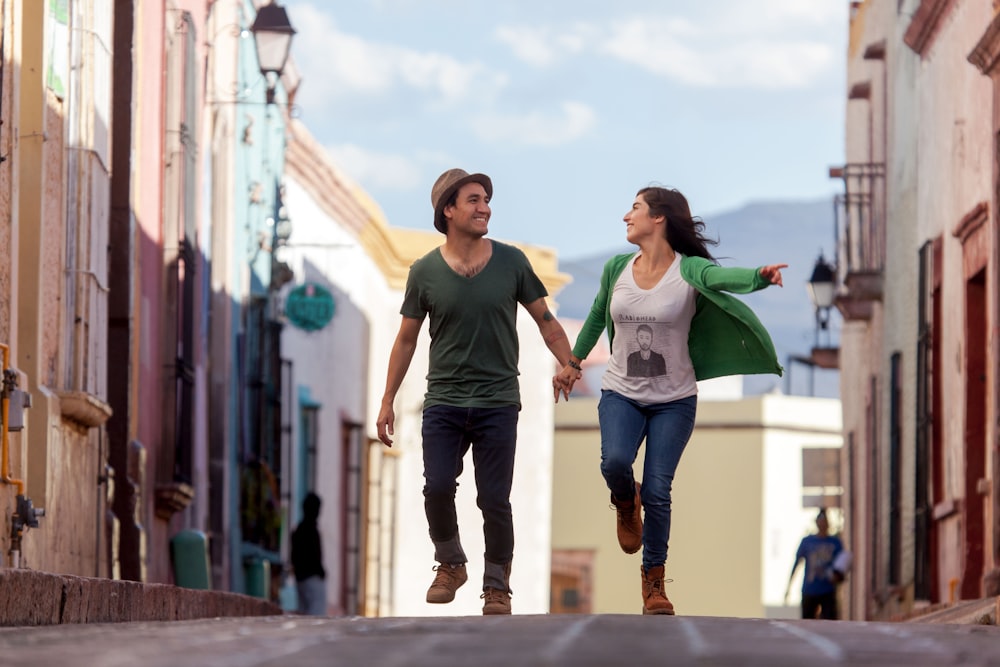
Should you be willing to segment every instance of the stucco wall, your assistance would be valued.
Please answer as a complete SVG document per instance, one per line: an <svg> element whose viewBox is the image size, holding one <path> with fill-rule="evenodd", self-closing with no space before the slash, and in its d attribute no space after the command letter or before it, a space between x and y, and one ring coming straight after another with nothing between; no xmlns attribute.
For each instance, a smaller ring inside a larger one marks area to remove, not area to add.
<svg viewBox="0 0 1000 667"><path fill-rule="evenodd" d="M809 530L815 509L801 507L802 448L840 445L840 406L837 400L772 395L732 400L700 399L695 431L681 461L673 486L672 523L666 576L673 579L666 591L681 615L757 617L796 616L795 606L784 607L783 594L799 540ZM594 550L592 611L596 613L637 613L641 610L639 554L625 555L616 544L615 517L600 470L600 436L597 419L597 399L575 398L556 407L556 440L553 473L552 549ZM635 473L641 478L641 450ZM790 601L793 606L799 597L795 593Z"/></svg>
<svg viewBox="0 0 1000 667"><path fill-rule="evenodd" d="M882 299L875 302L871 320L846 324L841 339L841 375L845 434L853 434L856 445L853 453L857 526L848 526L858 541L857 565L876 573L875 591L867 574L851 582L855 613L881 617L911 603L915 556L914 532L916 415L919 251L924 243L939 238L943 241L941 328L933 334L941 349L941 410L932 417L940 424L945 449L943 472L946 498L959 499L965 496L964 461L967 343L962 244L952 233L961 219L981 202L992 202L992 84L967 59L993 17L993 5L987 1L947 3L919 54L904 41L922 3L910 0L903 3L865 1L857 8L851 28L851 47L847 58L848 87L866 80L872 83L870 100L848 100L846 155L848 162L885 161L887 176L886 252ZM900 402L901 497L900 591L890 591L884 573L888 571L889 519L891 356L901 352ZM947 599L949 580L961 575L963 535L959 514L935 522L939 543L937 593ZM886 59L865 59L864 52L882 42ZM867 431L874 416L874 443Z"/></svg>
<svg viewBox="0 0 1000 667"><path fill-rule="evenodd" d="M918 225L928 239L939 235L944 239L942 361L943 435L946 446L944 477L947 497L982 503L982 498L966 498L965 477L966 403L977 398L967 395L965 362L967 342L962 243L951 234L961 219L979 203L991 201L993 171L992 108L987 102L992 98L992 82L967 61L968 55L993 17L991 2L958 2L920 65L917 85L920 119L918 137ZM961 551L954 546L964 543L963 528L957 515L944 522L938 589L947 593L950 580L961 576L964 565ZM987 543L984 547L988 568L990 548Z"/></svg>
<svg viewBox="0 0 1000 667"><path fill-rule="evenodd" d="M286 180L285 201L292 218L292 235L282 257L287 259L295 274L295 280L282 291L283 298L296 285L315 283L330 289L336 302L333 320L320 331L306 332L289 323L282 333L282 356L292 361L293 396L302 388L307 389L310 399L321 406L315 490L325 500L319 523L324 539L325 566L331 574L327 577L328 601L332 609L337 609L343 593L340 576L345 546L342 538L345 519L341 504L344 481L343 471L342 422L347 421L365 425L363 436L369 437L368 419L370 344L374 318L390 299L390 292L377 268L354 238L335 220L328 217L296 179L292 177ZM298 401L291 408L294 448L299 446ZM297 479L292 482L297 491L307 489L308 480ZM292 516L301 516L297 505Z"/></svg>

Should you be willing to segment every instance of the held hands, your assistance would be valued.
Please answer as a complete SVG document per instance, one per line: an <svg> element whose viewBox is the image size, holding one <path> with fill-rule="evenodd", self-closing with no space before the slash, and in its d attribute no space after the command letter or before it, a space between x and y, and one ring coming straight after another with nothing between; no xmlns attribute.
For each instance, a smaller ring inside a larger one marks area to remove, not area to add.
<svg viewBox="0 0 1000 667"><path fill-rule="evenodd" d="M560 372L552 378L555 402L558 403L561 393L568 402L569 395L576 381L582 378L582 372L566 364Z"/></svg>
<svg viewBox="0 0 1000 667"><path fill-rule="evenodd" d="M788 264L774 264L761 267L759 270L760 275L771 283L779 286L783 286L781 273L781 269L787 268Z"/></svg>

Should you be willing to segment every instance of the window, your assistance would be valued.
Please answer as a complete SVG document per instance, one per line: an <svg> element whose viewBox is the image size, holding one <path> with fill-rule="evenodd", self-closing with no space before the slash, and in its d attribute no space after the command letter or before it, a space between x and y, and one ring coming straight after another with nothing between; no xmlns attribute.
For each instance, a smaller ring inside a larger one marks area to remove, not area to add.
<svg viewBox="0 0 1000 667"><path fill-rule="evenodd" d="M901 583L902 517L901 478L902 402L902 386L901 353L895 351L890 360L890 418L889 485L889 543L888 584L897 585Z"/></svg>
<svg viewBox="0 0 1000 667"><path fill-rule="evenodd" d="M196 31L190 12L180 12L176 23L168 22L165 99L164 227L164 255L170 277L166 285L164 321L170 329L166 332L167 362L174 374L173 424L168 426L165 441L173 443L175 454L173 480L190 484L192 476L194 417L195 331L198 257L196 249L197 183L197 150L196 126L197 112Z"/></svg>

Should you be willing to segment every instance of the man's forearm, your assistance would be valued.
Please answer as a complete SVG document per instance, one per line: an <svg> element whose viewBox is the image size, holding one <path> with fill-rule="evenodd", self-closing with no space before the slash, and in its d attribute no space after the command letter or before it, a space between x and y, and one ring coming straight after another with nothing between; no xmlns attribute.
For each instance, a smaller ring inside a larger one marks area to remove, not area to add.
<svg viewBox="0 0 1000 667"><path fill-rule="evenodd" d="M382 404L392 403L398 391L407 372L415 350L415 344L405 344L398 341L394 345L390 354L385 390L382 399Z"/></svg>
<svg viewBox="0 0 1000 667"><path fill-rule="evenodd" d="M556 359L562 366L566 366L571 359L572 353L568 337L563 328L557 321L553 320L552 322L546 324L542 333L545 344Z"/></svg>

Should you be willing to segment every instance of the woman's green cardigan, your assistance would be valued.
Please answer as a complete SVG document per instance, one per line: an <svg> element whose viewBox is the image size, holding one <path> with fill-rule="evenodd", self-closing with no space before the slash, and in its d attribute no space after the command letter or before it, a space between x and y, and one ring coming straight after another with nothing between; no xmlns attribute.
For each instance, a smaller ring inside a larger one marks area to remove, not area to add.
<svg viewBox="0 0 1000 667"><path fill-rule="evenodd" d="M700 380L729 375L774 373L780 376L783 370L777 360L773 343L766 329L748 306L727 292L743 294L759 290L771 285L756 269L720 267L706 258L681 256L680 270L682 278L698 291L696 312L692 320L688 342L689 352L694 368L696 379ZM614 326L610 312L610 297L614 284L635 253L614 256L605 264L598 293L573 349L573 355L582 360L586 358L605 329L613 342Z"/></svg>

